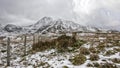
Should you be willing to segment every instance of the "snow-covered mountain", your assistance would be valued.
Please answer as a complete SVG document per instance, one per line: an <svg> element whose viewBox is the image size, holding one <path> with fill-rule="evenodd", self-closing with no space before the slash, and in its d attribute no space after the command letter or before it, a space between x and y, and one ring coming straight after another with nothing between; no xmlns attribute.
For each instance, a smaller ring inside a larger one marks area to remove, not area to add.
<svg viewBox="0 0 120 68"><path fill-rule="evenodd" d="M40 32L44 30L48 27L52 25L53 23L53 19L50 17L44 17L37 22L37 23L30 25L26 27L24 27L30 31L28 32L34 32L32 33L36 32Z"/></svg>
<svg viewBox="0 0 120 68"><path fill-rule="evenodd" d="M7 24L4 28L5 31L10 32L21 32L22 31L22 27L11 24Z"/></svg>
<svg viewBox="0 0 120 68"><path fill-rule="evenodd" d="M92 31L86 28L88 27L82 26L80 25L71 21L59 19L58 20L54 20L50 17L45 17L41 19L36 23L32 25L31 25L28 27L26 28L29 28L30 32L34 32L45 33L50 32L54 33L67 32L83 31L85 32L90 31ZM95 28L91 28L92 30L97 31Z"/></svg>
<svg viewBox="0 0 120 68"><path fill-rule="evenodd" d="M44 17L40 19L37 23L27 26L24 27L11 24L7 24L7 25L3 27L0 23L0 33L6 32L11 33L42 33L40 34L45 33L54 33L69 32L82 32L80 31L85 32L100 32L104 31L105 33L105 30L101 28L94 27L88 26L83 26L72 21L65 20L61 19L54 20L53 18L49 17ZM106 31L107 33L107 30Z"/></svg>
<svg viewBox="0 0 120 68"><path fill-rule="evenodd" d="M48 26L44 31L41 32L50 32L54 33L67 32L71 32L79 30L80 30L84 31L82 30L85 28L80 25L71 21L61 20L63 19L57 19L59 20L54 20L52 24L50 26L49 24L49 28Z"/></svg>

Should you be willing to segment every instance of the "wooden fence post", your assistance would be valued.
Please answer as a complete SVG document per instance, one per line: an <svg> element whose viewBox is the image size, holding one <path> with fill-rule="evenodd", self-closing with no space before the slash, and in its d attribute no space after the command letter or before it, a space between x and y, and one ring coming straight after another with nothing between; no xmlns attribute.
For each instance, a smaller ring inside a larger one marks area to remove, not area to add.
<svg viewBox="0 0 120 68"><path fill-rule="evenodd" d="M105 42L105 46L107 46L108 40L108 34L106 32L105 36L106 36Z"/></svg>
<svg viewBox="0 0 120 68"><path fill-rule="evenodd" d="M8 36L7 41L7 66L10 66L10 38Z"/></svg>
<svg viewBox="0 0 120 68"><path fill-rule="evenodd" d="M26 34L24 37L24 56L26 56Z"/></svg>
<svg viewBox="0 0 120 68"><path fill-rule="evenodd" d="M34 50L35 39L35 35L33 33L33 40L32 49Z"/></svg>
<svg viewBox="0 0 120 68"><path fill-rule="evenodd" d="M37 42L41 41L40 40L40 35L38 35L38 41Z"/></svg>

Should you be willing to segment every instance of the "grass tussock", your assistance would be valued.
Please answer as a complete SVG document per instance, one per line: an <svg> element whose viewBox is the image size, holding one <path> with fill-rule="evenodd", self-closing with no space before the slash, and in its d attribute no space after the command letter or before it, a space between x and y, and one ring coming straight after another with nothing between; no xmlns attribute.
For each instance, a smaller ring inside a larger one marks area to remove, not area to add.
<svg viewBox="0 0 120 68"><path fill-rule="evenodd" d="M96 47L97 49L102 51L103 50L104 50L106 46L105 47L105 43L102 43L100 44Z"/></svg>
<svg viewBox="0 0 120 68"><path fill-rule="evenodd" d="M118 58L114 58L110 60L115 63L119 63L120 65L120 59Z"/></svg>
<svg viewBox="0 0 120 68"><path fill-rule="evenodd" d="M89 50L91 53L94 53L97 54L101 52L96 48L94 47L90 47Z"/></svg>
<svg viewBox="0 0 120 68"><path fill-rule="evenodd" d="M87 66L88 67L94 67L92 63L88 63Z"/></svg>
<svg viewBox="0 0 120 68"><path fill-rule="evenodd" d="M86 59L86 57L82 54L77 54L79 55L75 55L72 59L69 59L73 65L81 65L81 64L85 63Z"/></svg>
<svg viewBox="0 0 120 68"><path fill-rule="evenodd" d="M44 41L40 41L37 43L33 44L32 49L36 51L43 51L47 49L53 48L52 44L53 45L54 45L54 41L46 41L42 42Z"/></svg>
<svg viewBox="0 0 120 68"><path fill-rule="evenodd" d="M34 66L34 68L39 68L37 67L41 68L39 67L47 68L51 68L51 64L50 66L47 62L39 62L37 66Z"/></svg>
<svg viewBox="0 0 120 68"><path fill-rule="evenodd" d="M69 50L68 47L73 47L75 42L76 42L76 39L73 37L68 36L64 35L63 35L59 37L55 40L56 42L55 48L60 52L64 52Z"/></svg>
<svg viewBox="0 0 120 68"><path fill-rule="evenodd" d="M97 68L118 68L115 64L106 62L107 63L101 63L99 67Z"/></svg>
<svg viewBox="0 0 120 68"><path fill-rule="evenodd" d="M87 67L92 67L95 68L93 67L98 68L118 68L115 64L106 62L107 63L101 63L95 62L93 63L89 63L88 62Z"/></svg>
<svg viewBox="0 0 120 68"><path fill-rule="evenodd" d="M99 55L95 54L91 54L90 57L91 62L92 61L96 61L99 60Z"/></svg>
<svg viewBox="0 0 120 68"><path fill-rule="evenodd" d="M61 68L70 68L68 66L64 66Z"/></svg>
<svg viewBox="0 0 120 68"><path fill-rule="evenodd" d="M120 46L120 41L119 40L115 40L117 41L114 41L113 45L116 46Z"/></svg>
<svg viewBox="0 0 120 68"><path fill-rule="evenodd" d="M109 50L105 52L105 56L109 56L115 54L117 52L113 50Z"/></svg>
<svg viewBox="0 0 120 68"><path fill-rule="evenodd" d="M120 48L113 48L114 51L119 52L120 52Z"/></svg>
<svg viewBox="0 0 120 68"><path fill-rule="evenodd" d="M80 50L80 54L89 55L90 53L89 49L84 47L81 47Z"/></svg>

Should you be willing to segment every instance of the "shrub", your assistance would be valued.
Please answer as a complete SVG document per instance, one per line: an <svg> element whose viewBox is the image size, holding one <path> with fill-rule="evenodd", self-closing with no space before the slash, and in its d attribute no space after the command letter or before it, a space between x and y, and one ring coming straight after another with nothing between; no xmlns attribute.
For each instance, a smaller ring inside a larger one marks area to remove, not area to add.
<svg viewBox="0 0 120 68"><path fill-rule="evenodd" d="M101 65L97 62L93 62L95 63L89 63L88 62L87 67L97 67L97 68Z"/></svg>
<svg viewBox="0 0 120 68"><path fill-rule="evenodd" d="M115 48L112 50L119 52L120 52L120 48Z"/></svg>
<svg viewBox="0 0 120 68"><path fill-rule="evenodd" d="M32 49L36 51L43 51L47 49L54 48L55 48L59 51L66 51L68 46L72 46L73 44L76 40L69 36L63 35L61 36L56 39L54 39L50 41L40 41L37 43L33 44Z"/></svg>
<svg viewBox="0 0 120 68"><path fill-rule="evenodd" d="M74 42L74 47L79 47L85 43L87 43L85 41L81 40L76 40L75 44Z"/></svg>
<svg viewBox="0 0 120 68"><path fill-rule="evenodd" d="M86 55L90 54L89 50L87 48L83 47L81 47L80 50L80 54L82 54Z"/></svg>
<svg viewBox="0 0 120 68"><path fill-rule="evenodd" d="M107 49L109 47L113 47L113 45L106 45Z"/></svg>
<svg viewBox="0 0 120 68"><path fill-rule="evenodd" d="M75 49L75 47L78 48L78 45L75 45L77 42L80 46L81 45L84 43L82 40L79 40L79 44L78 41L78 39L77 41L75 37L65 36L67 35L63 35L61 36L56 39L54 39L50 41L40 41L37 43L33 44L32 49L36 51L43 51L47 49L54 48L52 49L57 49L58 52L65 52L72 51L74 50L69 50L70 47L72 47L72 49ZM81 42L81 43L80 44L80 42Z"/></svg>
<svg viewBox="0 0 120 68"><path fill-rule="evenodd" d="M58 51L59 52L64 52L69 51L69 48L67 47L72 47L73 45L76 41L76 39L72 37L64 35L63 35L59 37L55 40L56 44L55 47Z"/></svg>
<svg viewBox="0 0 120 68"><path fill-rule="evenodd" d="M97 68L116 68L118 67L114 64L110 63L104 63L100 64L101 65Z"/></svg>
<svg viewBox="0 0 120 68"><path fill-rule="evenodd" d="M90 52L98 54L99 52L100 54L100 51L93 47L90 47L89 50Z"/></svg>
<svg viewBox="0 0 120 68"><path fill-rule="evenodd" d="M95 62L93 63L94 67L99 67L101 65L99 63Z"/></svg>
<svg viewBox="0 0 120 68"><path fill-rule="evenodd" d="M116 52L113 50L110 50L106 51L105 55L107 55L105 56L109 55L107 56L115 54Z"/></svg>
<svg viewBox="0 0 120 68"><path fill-rule="evenodd" d="M114 41L113 45L116 46L120 46L120 41L119 40L115 40L117 41Z"/></svg>
<svg viewBox="0 0 120 68"><path fill-rule="evenodd" d="M88 62L87 67L93 67L93 64L89 63Z"/></svg>
<svg viewBox="0 0 120 68"><path fill-rule="evenodd" d="M115 63L120 63L120 59L116 58L110 60Z"/></svg>
<svg viewBox="0 0 120 68"><path fill-rule="evenodd" d="M99 58L100 57L96 54L91 54L90 56L90 60L93 61L97 61Z"/></svg>
<svg viewBox="0 0 120 68"><path fill-rule="evenodd" d="M34 44L32 47L33 50L39 51L43 51L47 49L53 48L53 45L50 45L54 42L48 41L44 41L46 42L40 41L39 42Z"/></svg>
<svg viewBox="0 0 120 68"><path fill-rule="evenodd" d="M8 50L1 50L2 53L4 53Z"/></svg>
<svg viewBox="0 0 120 68"><path fill-rule="evenodd" d="M104 50L105 46L105 44L101 44L96 47L100 50Z"/></svg>
<svg viewBox="0 0 120 68"><path fill-rule="evenodd" d="M87 58L83 55L81 54L77 54L79 55L75 55L72 59L69 60L71 61L73 65L80 65L84 63L85 63L86 59Z"/></svg>
<svg viewBox="0 0 120 68"><path fill-rule="evenodd" d="M68 66L64 66L61 68L70 68Z"/></svg>
<svg viewBox="0 0 120 68"><path fill-rule="evenodd" d="M37 66L33 68L39 68L37 67L41 68L39 67L46 68L53 68L48 64L50 63L44 62L40 62L36 65Z"/></svg>
<svg viewBox="0 0 120 68"><path fill-rule="evenodd" d="M101 60L106 62L108 60L105 59L103 59Z"/></svg>

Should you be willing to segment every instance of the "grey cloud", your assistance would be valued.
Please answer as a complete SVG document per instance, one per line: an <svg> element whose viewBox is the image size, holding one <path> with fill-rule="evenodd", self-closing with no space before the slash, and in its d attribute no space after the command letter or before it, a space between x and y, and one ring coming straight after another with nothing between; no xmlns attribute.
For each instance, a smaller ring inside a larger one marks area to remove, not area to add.
<svg viewBox="0 0 120 68"><path fill-rule="evenodd" d="M75 6L74 5L74 10L73 10L77 17L77 18L76 20L81 23L82 22L84 22L84 25L89 25L103 27L111 28L113 27L114 29L118 29L119 31L119 27L117 26L120 26L120 14L119 16L120 12L120 0L73 0L73 2Z"/></svg>
<svg viewBox="0 0 120 68"><path fill-rule="evenodd" d="M12 23L20 25L23 24L21 25L27 24L31 24L36 22L41 18L45 16L49 16L55 18L61 18L69 20L72 20L80 24L85 25L89 25L101 27L112 27L116 29L119 29L120 23L119 24L120 20L120 0L0 0L0 23Z"/></svg>
<svg viewBox="0 0 120 68"><path fill-rule="evenodd" d="M20 21L24 23L28 23L28 20L34 21L38 21L41 17L47 16L51 16L57 18L61 17L59 18L71 19L72 17L72 11L71 9L73 8L71 4L72 4L72 1L66 0L33 0L35 1L31 0L0 0L0 19L1 21L5 20L9 20L8 21L4 21L4 23L15 23L15 21L19 23L18 21ZM9 17L12 15L17 18L14 19L14 22L12 21L13 19ZM4 20L3 18L4 16ZM26 19L23 19L24 18Z"/></svg>

